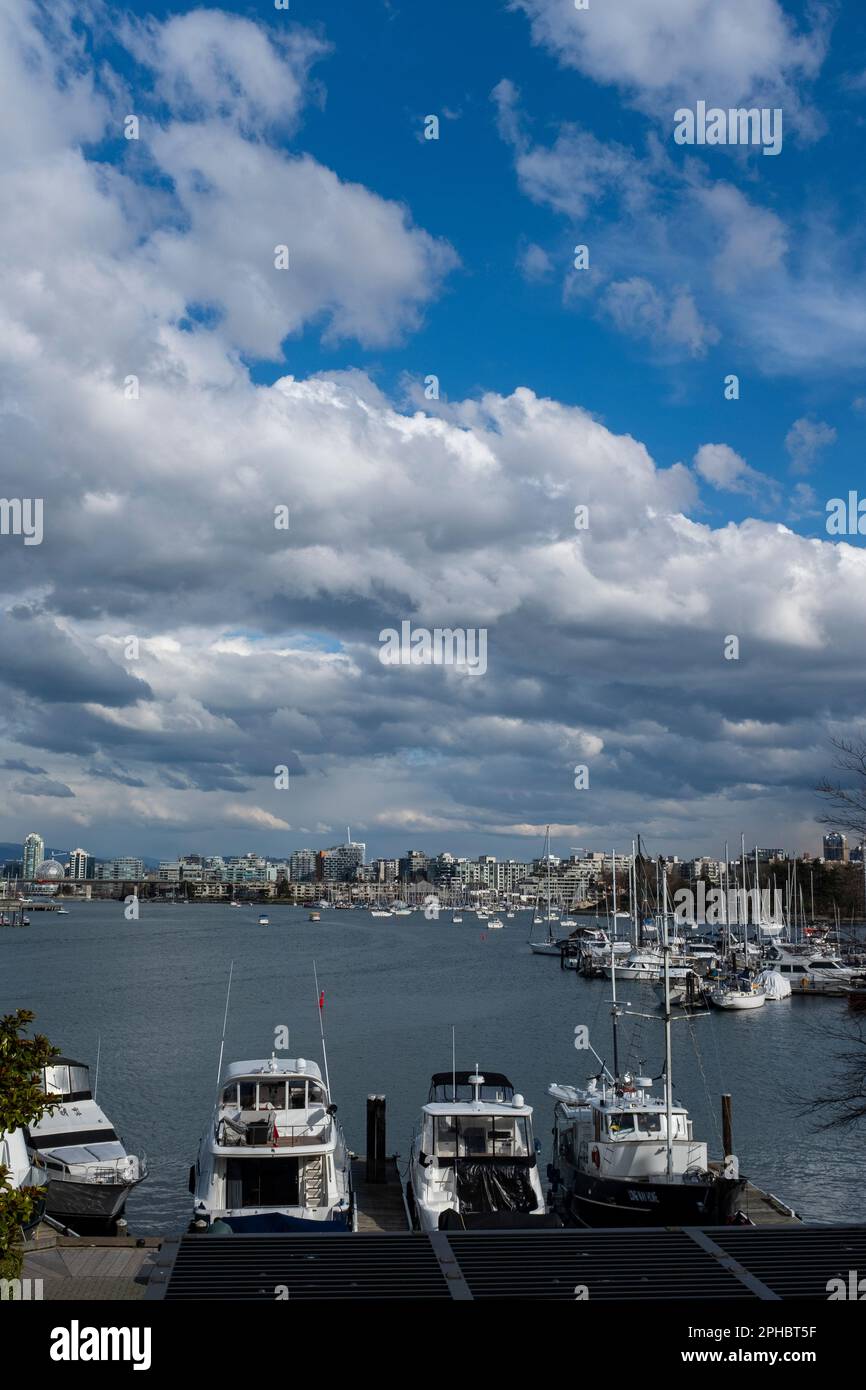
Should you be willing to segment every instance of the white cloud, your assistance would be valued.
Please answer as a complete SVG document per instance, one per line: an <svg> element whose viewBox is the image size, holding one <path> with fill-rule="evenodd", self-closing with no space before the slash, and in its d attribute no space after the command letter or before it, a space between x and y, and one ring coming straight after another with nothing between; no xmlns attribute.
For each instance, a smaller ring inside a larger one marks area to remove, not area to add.
<svg viewBox="0 0 866 1390"><path fill-rule="evenodd" d="M818 73L826 51L828 10L817 10L813 29L799 34L777 0L666 0L662 3L632 0L593 4L585 11L577 11L571 0L509 0L510 8L524 12L530 19L533 40L555 52L562 63L599 83L621 87L643 106L657 110L673 96L679 105L701 96L711 104L727 106L760 95L774 94Z"/></svg>
<svg viewBox="0 0 866 1390"><path fill-rule="evenodd" d="M170 105L176 117L197 121L211 117L227 118L248 131L276 121L292 125L307 95L308 68L328 51L327 45L299 25L284 34L241 17L214 10L201 9L172 17L162 23L151 18L128 24L122 31L126 43L141 63L155 71L158 95Z"/></svg>
<svg viewBox="0 0 866 1390"><path fill-rule="evenodd" d="M778 500L778 487L772 479L751 468L742 457L726 444L708 444L700 445L695 455L694 468L700 476L718 490L744 494L767 501Z"/></svg>
<svg viewBox="0 0 866 1390"><path fill-rule="evenodd" d="M822 452L836 441L837 435L836 429L824 422L801 416L792 424L785 438L785 447L791 460L791 470L796 473L808 472L814 465Z"/></svg>

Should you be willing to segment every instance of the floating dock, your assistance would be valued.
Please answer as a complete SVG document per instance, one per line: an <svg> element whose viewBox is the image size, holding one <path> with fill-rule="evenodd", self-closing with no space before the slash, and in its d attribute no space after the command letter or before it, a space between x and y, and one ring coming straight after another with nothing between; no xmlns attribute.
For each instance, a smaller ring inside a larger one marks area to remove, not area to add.
<svg viewBox="0 0 866 1390"><path fill-rule="evenodd" d="M427 1300L448 1301L554 1299L594 1303L651 1300L737 1302L775 1302L789 1299L827 1301L831 1280L849 1280L850 1271L866 1267L866 1226L822 1227L793 1223L778 1227L746 1227L444 1232L433 1234L370 1233L353 1236L188 1236L164 1244L151 1272L146 1298L171 1301L212 1300L272 1302L276 1300Z"/></svg>

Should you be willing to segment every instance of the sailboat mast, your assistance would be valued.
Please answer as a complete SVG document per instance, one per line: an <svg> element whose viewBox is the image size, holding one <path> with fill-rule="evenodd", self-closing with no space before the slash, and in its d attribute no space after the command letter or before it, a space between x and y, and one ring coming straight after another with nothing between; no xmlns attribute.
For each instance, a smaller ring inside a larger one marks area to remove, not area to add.
<svg viewBox="0 0 866 1390"><path fill-rule="evenodd" d="M613 1043L613 1066L614 1088L619 1077L618 1054L618 1014L616 994L615 959L615 944L611 940L611 971L612 993L612 1010L611 1008Z"/></svg>
<svg viewBox="0 0 866 1390"><path fill-rule="evenodd" d="M669 945L667 915L667 872L665 867L663 871L663 898L664 902L663 921L664 1000L665 1070L666 1147L667 1157L667 1175L670 1182L673 1175L672 1119L673 1093L672 1089L671 1002L670 998Z"/></svg>

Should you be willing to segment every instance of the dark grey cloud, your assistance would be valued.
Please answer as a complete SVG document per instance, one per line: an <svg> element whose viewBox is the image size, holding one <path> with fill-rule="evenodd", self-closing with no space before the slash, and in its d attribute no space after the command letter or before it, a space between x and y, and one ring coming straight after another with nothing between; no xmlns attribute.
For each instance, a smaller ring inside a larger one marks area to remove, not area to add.
<svg viewBox="0 0 866 1390"><path fill-rule="evenodd" d="M47 778L42 779L32 778L25 778L12 785L12 790L22 795L36 797L61 798L59 799L74 798L74 794L70 788L61 782Z"/></svg>

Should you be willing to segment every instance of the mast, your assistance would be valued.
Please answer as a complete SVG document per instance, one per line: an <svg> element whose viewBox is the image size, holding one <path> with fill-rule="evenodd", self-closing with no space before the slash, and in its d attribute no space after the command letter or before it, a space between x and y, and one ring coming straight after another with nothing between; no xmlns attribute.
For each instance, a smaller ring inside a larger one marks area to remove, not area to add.
<svg viewBox="0 0 866 1390"><path fill-rule="evenodd" d="M548 942L551 942L553 938L552 928L551 907L551 866L550 862L551 858L550 845L550 827L548 824L547 829L547 910Z"/></svg>
<svg viewBox="0 0 866 1390"><path fill-rule="evenodd" d="M634 946L638 947L639 935L638 898L637 871L637 864L635 850L635 841L632 839L632 860L630 868L630 886L633 882L633 897L632 902L634 933L633 942Z"/></svg>
<svg viewBox="0 0 866 1390"><path fill-rule="evenodd" d="M230 964L230 969L228 982L222 1035L219 1055L217 1079L218 1086L221 1078L221 1071L225 1036L226 1030L233 971L233 960Z"/></svg>
<svg viewBox="0 0 866 1390"><path fill-rule="evenodd" d="M612 939L616 941L617 923L617 902L616 879L615 848L612 853L612 887L613 909L613 935Z"/></svg>
<svg viewBox="0 0 866 1390"><path fill-rule="evenodd" d="M744 833L741 832L741 851L743 920L744 934L743 938L744 950L744 965L747 964L747 955L746 948L748 941L748 895L746 869L745 846L745 840Z"/></svg>
<svg viewBox="0 0 866 1390"><path fill-rule="evenodd" d="M670 950L668 938L667 911L667 875L665 867L663 874L663 890L664 902L663 925L664 993L665 1072L666 1145L668 1181L673 1178L672 1113L673 1094L672 1090L671 1039L671 1013L670 990L669 959Z"/></svg>
<svg viewBox="0 0 866 1390"><path fill-rule="evenodd" d="M618 1055L618 1022L619 1012L617 1007L615 969L615 956L614 941L611 940L611 963L612 1003L611 1013L612 1019L613 1049L613 1067L614 1089L619 1078Z"/></svg>
<svg viewBox="0 0 866 1390"><path fill-rule="evenodd" d="M322 1049L325 1077L325 1084L330 1104L331 1096L323 1018L322 996L319 990L317 974L316 962L313 961L317 1011L319 1018Z"/></svg>

